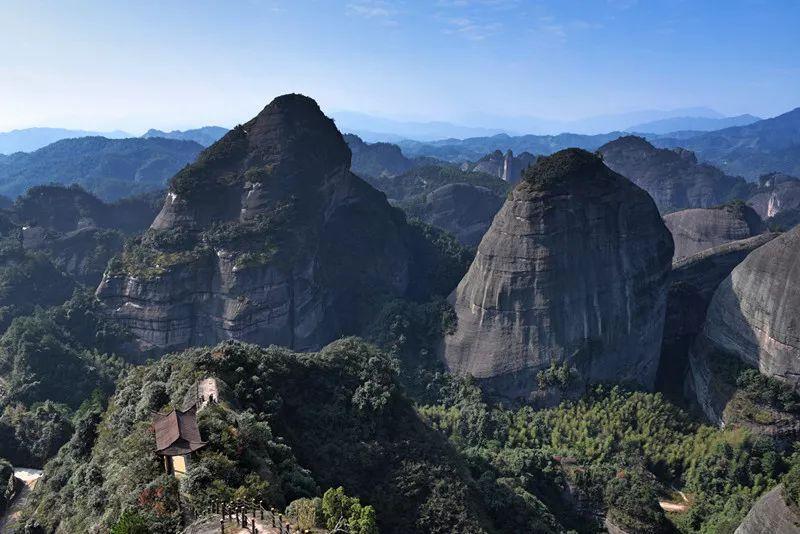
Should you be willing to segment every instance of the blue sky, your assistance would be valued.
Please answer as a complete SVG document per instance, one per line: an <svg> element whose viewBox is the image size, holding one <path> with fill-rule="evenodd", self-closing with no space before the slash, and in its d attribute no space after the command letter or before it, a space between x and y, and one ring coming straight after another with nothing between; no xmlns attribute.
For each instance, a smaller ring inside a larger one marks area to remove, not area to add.
<svg viewBox="0 0 800 534"><path fill-rule="evenodd" d="M633 0L557 1L492 0L348 0L340 2L318 0L182 1L32 1L0 0L0 130L42 125L90 129L123 129L139 133L149 127L168 129L213 124L228 126L249 119L277 94L299 91L316 98L326 111L348 110L407 120L444 120L490 127L493 117L531 116L565 120L633 110L709 106L727 115L747 113L770 117L800 105L800 1Z"/></svg>

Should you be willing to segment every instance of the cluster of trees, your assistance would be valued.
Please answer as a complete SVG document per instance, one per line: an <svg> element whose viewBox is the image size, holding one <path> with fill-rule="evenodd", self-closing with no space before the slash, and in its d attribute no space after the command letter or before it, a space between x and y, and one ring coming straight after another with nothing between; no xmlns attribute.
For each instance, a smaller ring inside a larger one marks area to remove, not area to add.
<svg viewBox="0 0 800 534"><path fill-rule="evenodd" d="M108 321L102 316L92 295L77 291L70 300L59 306L37 310L33 315L16 318L0 339L0 375L4 385L0 393L0 446L3 455L18 465L41 467L71 436L75 428L75 419L88 402L105 398L113 392L116 381L126 366L119 349L128 341L128 335L121 327Z"/></svg>
<svg viewBox="0 0 800 534"><path fill-rule="evenodd" d="M351 338L335 342L316 354L296 354L285 349L226 343L214 348L192 350L129 370L105 410L100 402L83 410L71 438L47 466L48 475L37 487L26 525L30 532L49 532L57 527L69 531L86 531L98 523L112 529L122 517L127 522L143 522L150 533L173 532L181 518L177 506L180 489L171 477L164 477L162 464L153 452L150 411L184 406L193 399L195 381L210 374L219 380L223 402L208 406L198 414L201 432L208 445L197 454L183 483L184 505L202 509L213 499L255 499L283 507L297 499L321 497L324 522L343 520L352 533L373 534L376 525L384 532L488 532L485 505L462 464L447 443L421 423L411 404L400 394L395 361L371 345ZM320 488L342 486L348 491L330 491L326 499Z"/></svg>
<svg viewBox="0 0 800 534"><path fill-rule="evenodd" d="M558 513L561 506L588 508L596 514L605 510L611 519L638 532L659 532L665 528L664 515L653 496L662 495L667 499L676 487L691 495L693 503L688 512L670 515L671 522L682 532L725 532L732 525L737 526L759 495L777 484L792 467L794 459L770 438L751 434L745 429L718 429L697 423L685 412L664 400L661 395L627 390L620 387L599 387L579 401L567 401L555 408L537 411L527 407L512 410L486 405L472 385L462 383L459 387L450 386L439 404L421 407L420 412L428 423L443 433L465 454L479 453L492 462L530 450L539 460L535 474L518 472L539 479L539 495L565 526L570 526L568 515ZM547 499L546 484L574 493L573 502L560 504Z"/></svg>

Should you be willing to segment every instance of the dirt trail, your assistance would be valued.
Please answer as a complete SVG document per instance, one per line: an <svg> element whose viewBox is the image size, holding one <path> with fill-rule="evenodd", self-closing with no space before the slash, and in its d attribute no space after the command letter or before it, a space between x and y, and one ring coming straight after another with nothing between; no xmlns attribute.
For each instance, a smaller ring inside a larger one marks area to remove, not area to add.
<svg viewBox="0 0 800 534"><path fill-rule="evenodd" d="M16 468L13 475L23 483L7 510L5 515L0 519L0 532L5 532L19 520L23 508L31 491L35 486L42 473L41 470L29 468Z"/></svg>
<svg viewBox="0 0 800 534"><path fill-rule="evenodd" d="M679 491L677 492L681 497L684 502L680 503L669 501L664 501L660 500L659 505L664 511L669 512L684 512L688 510L690 505L689 500L683 492Z"/></svg>

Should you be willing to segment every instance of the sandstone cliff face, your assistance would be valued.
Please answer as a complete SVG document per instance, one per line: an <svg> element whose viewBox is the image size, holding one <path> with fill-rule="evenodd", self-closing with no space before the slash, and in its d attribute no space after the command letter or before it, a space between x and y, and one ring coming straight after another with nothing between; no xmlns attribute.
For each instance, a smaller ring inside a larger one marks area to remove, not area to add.
<svg viewBox="0 0 800 534"><path fill-rule="evenodd" d="M649 196L625 178L609 170L598 157L578 149L569 149L539 160L509 196L478 247L475 261L451 297L458 319L457 331L445 339L444 358L450 371L483 379L507 397L522 397L539 389L535 375L553 364L570 366L572 378L555 391L538 391L536 395L550 395L555 401L568 389L579 391L588 383L605 380L621 381L630 380L651 388L655 377L662 334L669 268L673 250L672 240Z"/></svg>
<svg viewBox="0 0 800 534"><path fill-rule="evenodd" d="M800 534L800 516L791 508L787 504L783 494L783 485L778 485L759 499L736 530L734 534Z"/></svg>
<svg viewBox="0 0 800 534"><path fill-rule="evenodd" d="M112 315L132 330L143 350L162 352L194 345L211 344L224 339L237 339L263 344L280 344L299 350L315 349L338 336L356 331L364 319L364 301L370 297L403 294L408 284L409 254L404 237L404 216L387 204L385 196L349 172L350 151L331 120L324 116L314 101L301 95L285 95L274 100L254 120L234 129L202 153L198 161L174 177L162 209L145 238L108 269L96 293Z"/></svg>
<svg viewBox="0 0 800 534"><path fill-rule="evenodd" d="M681 259L713 247L729 242L748 238L761 233L765 230L763 222L756 212L746 205L737 203L714 208L695 208L683 210L669 214L664 217L664 223L672 234L675 246L674 259Z"/></svg>
<svg viewBox="0 0 800 534"><path fill-rule="evenodd" d="M469 184L456 183L443 186L424 196L422 200L406 210L409 215L418 218L432 225L450 232L464 245L470 247L476 247L489 227L495 215L503 204L503 198L487 188Z"/></svg>
<svg viewBox="0 0 800 534"><path fill-rule="evenodd" d="M710 344L769 375L793 384L800 383L800 324L797 312L800 305L800 228L795 228L752 252L718 287L710 304L703 332Z"/></svg>
<svg viewBox="0 0 800 534"><path fill-rule="evenodd" d="M352 154L351 170L360 176L379 177L392 177L403 173L414 167L417 162L404 156L398 146L390 143L366 143L359 137L353 134L346 134L344 138Z"/></svg>
<svg viewBox="0 0 800 534"><path fill-rule="evenodd" d="M505 154L499 150L497 150L488 154L473 164L466 163L462 166L463 170L468 170L474 172L480 172L492 175L502 179L510 183L517 183L521 178L525 170L536 161L536 156L528 152L523 152L515 156L512 150L508 150Z"/></svg>
<svg viewBox="0 0 800 534"><path fill-rule="evenodd" d="M658 390L666 393L675 399L681 399L684 394L684 382L688 369L688 353L695 338L702 329L707 309L716 288L749 253L773 239L779 234L765 233L754 237L723 244L680 260L673 261L669 279L670 284L658 376ZM714 410L721 412L722 408Z"/></svg>
<svg viewBox="0 0 800 534"><path fill-rule="evenodd" d="M716 206L726 202L733 188L739 184L744 184L744 180L726 175L718 169L708 164L699 163L692 152L681 149L658 149L640 137L626 136L606 144L598 150L607 166L613 170L627 177L650 194L661 212L666 213L687 208Z"/></svg>
<svg viewBox="0 0 800 534"><path fill-rule="evenodd" d="M794 226L800 219L800 179L781 173L772 173L759 178L759 187L746 202L765 220L770 220L788 228Z"/></svg>

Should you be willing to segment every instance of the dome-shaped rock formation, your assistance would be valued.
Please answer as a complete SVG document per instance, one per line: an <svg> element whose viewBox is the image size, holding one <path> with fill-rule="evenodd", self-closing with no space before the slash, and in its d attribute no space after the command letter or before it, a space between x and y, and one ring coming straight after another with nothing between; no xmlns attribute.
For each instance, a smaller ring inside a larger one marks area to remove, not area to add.
<svg viewBox="0 0 800 534"><path fill-rule="evenodd" d="M669 277L670 285L657 384L657 389L677 399L682 399L684 392L683 382L687 371L689 350L696 336L702 329L707 309L717 287L749 253L780 235L775 233L763 233L753 237L721 244L684 258L674 260Z"/></svg>
<svg viewBox="0 0 800 534"><path fill-rule="evenodd" d="M603 380L634 381L651 388L655 377L664 318L668 274L673 251L672 240L650 196L628 180L607 168L599 157L579 149L568 149L539 160L511 193L479 245L474 262L451 297L458 320L456 332L445 339L444 358L451 372L478 377L506 397L522 397L541 388L539 395L561 396L566 389L581 390L586 384ZM547 370L565 366L570 376Z"/></svg>
<svg viewBox="0 0 800 534"><path fill-rule="evenodd" d="M765 228L762 220L752 208L741 203L734 203L712 208L694 208L678 211L664 216L664 223L672 234L675 246L674 259L678 260L725 243L755 236L763 232Z"/></svg>
<svg viewBox="0 0 800 534"><path fill-rule="evenodd" d="M800 383L800 269L800 227L796 227L749 254L717 288L708 310L703 335L711 345L770 376L795 384Z"/></svg>
<svg viewBox="0 0 800 534"><path fill-rule="evenodd" d="M342 335L356 331L365 319L364 299L403 294L408 285L410 256L403 215L389 206L384 196L349 171L350 151L331 119L327 118L312 99L298 94L278 97L254 119L230 131L172 179L164 206L148 233L108 269L96 293L115 317L132 330L142 348L160 352L232 338L264 344L280 344L299 350L314 349Z"/></svg>

